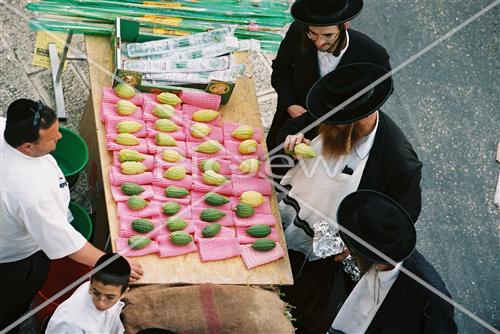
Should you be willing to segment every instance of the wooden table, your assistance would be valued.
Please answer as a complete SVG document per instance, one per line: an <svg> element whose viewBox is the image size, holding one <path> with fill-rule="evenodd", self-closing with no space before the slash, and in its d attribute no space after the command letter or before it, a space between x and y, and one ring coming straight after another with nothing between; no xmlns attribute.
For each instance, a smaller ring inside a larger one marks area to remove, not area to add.
<svg viewBox="0 0 500 334"><path fill-rule="evenodd" d="M108 38L92 36L86 36L86 45L88 57L91 87L91 91L80 126L80 132L89 145L90 157L87 169L90 191L97 196L95 203L96 221L94 244L103 249L109 234L112 242L119 234L119 224L116 212L116 204L112 197L109 179L109 172L112 166L112 153L106 150L104 125L100 120L99 114L103 87L112 85L112 50ZM288 285L293 283L288 255L285 250L286 256L280 260L249 270L245 267L241 257L234 258L221 261L201 263L198 253L194 253L170 258L161 258L157 255L150 255L136 258L141 264L144 270L144 275L139 284L161 283L172 284L199 284L204 283L227 284L276 285ZM253 126L262 127L253 79L242 77L237 82L234 91L228 104L220 108L223 119ZM273 213L277 222L276 226L280 239L281 246L286 248L285 240L278 209L275 193L271 199ZM242 62L248 62L248 55L244 53L238 53L237 58ZM116 250L114 242L112 250Z"/></svg>

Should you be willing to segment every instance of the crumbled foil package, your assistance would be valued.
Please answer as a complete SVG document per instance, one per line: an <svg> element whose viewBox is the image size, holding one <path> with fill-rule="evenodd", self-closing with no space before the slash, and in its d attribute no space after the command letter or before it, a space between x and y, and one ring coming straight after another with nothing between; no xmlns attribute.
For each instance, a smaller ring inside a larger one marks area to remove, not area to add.
<svg viewBox="0 0 500 334"><path fill-rule="evenodd" d="M351 255L348 255L342 262L344 272L350 275L352 281L356 282L360 280L361 276L361 274L359 268L357 267L355 257Z"/></svg>
<svg viewBox="0 0 500 334"><path fill-rule="evenodd" d="M313 241L313 252L316 256L324 258L344 252L343 251L345 246L344 243L338 234L338 226L323 220L313 225L314 234Z"/></svg>

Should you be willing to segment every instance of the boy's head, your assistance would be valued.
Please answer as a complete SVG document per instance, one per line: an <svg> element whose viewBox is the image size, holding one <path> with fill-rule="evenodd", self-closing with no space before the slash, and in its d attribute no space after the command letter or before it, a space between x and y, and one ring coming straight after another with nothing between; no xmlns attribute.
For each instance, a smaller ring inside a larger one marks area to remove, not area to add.
<svg viewBox="0 0 500 334"><path fill-rule="evenodd" d="M95 266L97 267L111 259L114 258L101 269L91 276L89 292L96 308L100 311L105 311L117 303L128 291L129 279L131 271L130 265L126 259L119 255L114 253L110 253L102 256L97 262Z"/></svg>

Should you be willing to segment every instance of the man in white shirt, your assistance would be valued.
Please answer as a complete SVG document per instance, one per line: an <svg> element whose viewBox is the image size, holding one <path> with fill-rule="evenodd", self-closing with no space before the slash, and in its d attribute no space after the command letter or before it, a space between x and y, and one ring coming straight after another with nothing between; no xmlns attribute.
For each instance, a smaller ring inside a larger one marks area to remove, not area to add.
<svg viewBox="0 0 500 334"><path fill-rule="evenodd" d="M327 333L347 333L351 334L364 333L456 333L457 329L454 320L453 306L439 297L434 293L402 272L401 268L408 270L445 295L451 297L445 285L433 267L415 250L416 234L412 220L402 206L389 197L381 193L369 190L360 190L349 195L340 203L337 216L341 237L355 257L363 273L362 277L341 307ZM367 244L389 258L392 262L368 248Z"/></svg>
<svg viewBox="0 0 500 334"><path fill-rule="evenodd" d="M422 166L411 145L398 127L380 108L392 92L392 80L388 78L344 107L329 115L336 107L387 73L386 69L375 64L359 63L339 67L319 80L309 92L307 100L308 113L312 119L322 119L319 128L319 135L309 139L301 131L305 126L304 115L287 121L284 125L280 134L284 142L284 150L293 152L296 144L308 142L317 153L315 158L298 160L294 167L288 171L281 181L281 185L289 189L280 206L294 279L294 285L283 289L286 301L296 307L291 312L297 320L298 333L310 333L326 331L338 309L354 285L352 277L359 277L352 261L344 260L349 253L343 252L344 244L338 233L338 227L335 220L338 206L344 197L359 189L372 189L391 196L407 210L415 223L419 215L421 204L420 178Z"/></svg>
<svg viewBox="0 0 500 334"><path fill-rule="evenodd" d="M290 26L281 44L276 57L272 65L272 73L271 82L278 95L277 109L272 122L266 141L269 152L283 142L278 139L279 131L286 120L306 114L306 95L315 82L338 67L354 63L365 62L373 63L390 70L389 56L385 49L366 35L360 32L349 28L349 21L359 15L363 6L363 0L296 0L291 9L291 14L295 21ZM314 119L308 119L310 124Z"/></svg>
<svg viewBox="0 0 500 334"><path fill-rule="evenodd" d="M130 266L125 258L113 253L103 255L97 262L96 268L107 261L113 261L92 275L90 281L82 284L67 300L60 304L50 319L45 333L50 334L89 334L93 333L120 334L124 332L124 328L120 318L121 311L125 304L121 300L128 291L129 279L131 271Z"/></svg>
<svg viewBox="0 0 500 334"><path fill-rule="evenodd" d="M7 327L27 311L35 294L42 286L48 273L49 259L55 259L67 256L78 262L92 267L103 253L84 239L68 222L70 193L65 178L56 161L49 153L55 150L57 141L61 138L56 112L39 101L37 102L26 99L19 99L10 104L7 111L7 118L0 121L0 132L3 136L0 140L1 159L0 168L1 177L0 264L0 284L3 288L2 297L0 301L0 329ZM140 266L133 264L132 279L137 279L143 274Z"/></svg>

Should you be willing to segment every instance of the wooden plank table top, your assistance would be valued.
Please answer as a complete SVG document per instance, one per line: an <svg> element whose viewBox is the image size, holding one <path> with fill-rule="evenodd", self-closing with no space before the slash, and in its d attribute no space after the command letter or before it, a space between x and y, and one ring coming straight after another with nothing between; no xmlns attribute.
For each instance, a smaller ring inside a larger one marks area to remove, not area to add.
<svg viewBox="0 0 500 334"><path fill-rule="evenodd" d="M194 253L170 258L160 258L157 254L134 258L142 265L145 274L138 284L164 283L169 284L199 284L204 283L227 284L276 285L288 285L293 283L292 275L275 194L273 194L271 200L273 213L277 221L276 228L279 235L281 245L286 253L284 258L262 266L247 270L241 257L234 258L221 261L201 263L198 253ZM91 100L86 112L93 111L94 117L86 117L95 121L95 130L98 152L90 152L99 160L111 240L115 240L119 233L119 224L116 211L116 204L112 197L109 179L109 172L112 166L112 153L106 150L105 135L105 129L99 115L102 96L102 87L112 85L112 51L108 37L85 36L89 66L91 89ZM241 77L237 82L229 103L220 108L223 120L227 120L258 127L262 127L253 79L246 77ZM248 62L248 53L238 53L237 58L242 62ZM112 249L116 251L115 242ZM92 127L86 123L85 127Z"/></svg>

